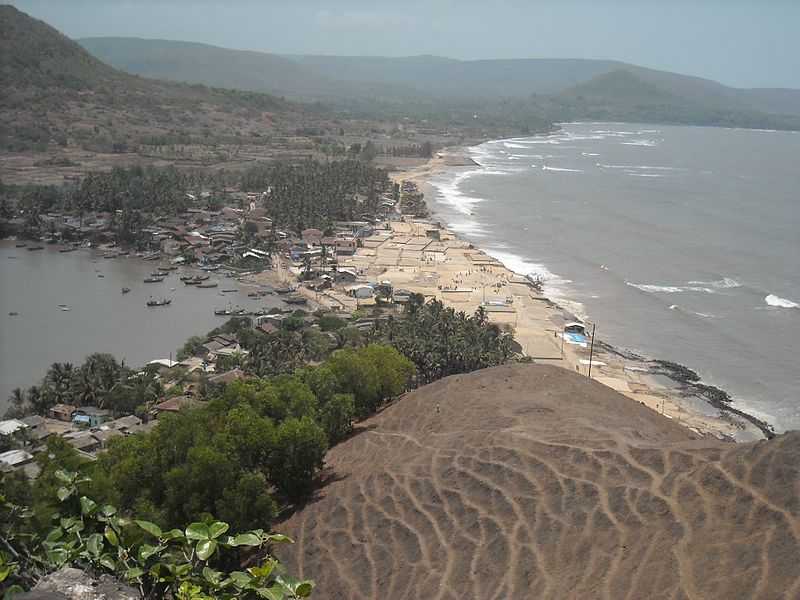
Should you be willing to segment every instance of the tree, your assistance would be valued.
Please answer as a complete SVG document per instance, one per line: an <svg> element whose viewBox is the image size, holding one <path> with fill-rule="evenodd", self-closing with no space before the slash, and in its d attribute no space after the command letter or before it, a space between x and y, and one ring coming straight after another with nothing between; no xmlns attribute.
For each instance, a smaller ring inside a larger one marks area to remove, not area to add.
<svg viewBox="0 0 800 600"><path fill-rule="evenodd" d="M341 392L354 394L356 414L359 418L363 418L373 413L380 402L380 379L375 365L354 349L345 349L335 352L329 360L328 364L338 383L338 388Z"/></svg>
<svg viewBox="0 0 800 600"><path fill-rule="evenodd" d="M322 408L320 412L320 422L325 431L330 443L335 444L346 438L352 430L355 416L355 402L352 394L335 394Z"/></svg>
<svg viewBox="0 0 800 600"><path fill-rule="evenodd" d="M226 488L216 507L216 514L222 519L231 523L233 527L240 529L250 527L256 523L262 526L268 526L273 520L277 513L277 505L268 492L269 488L268 482L263 473L256 471L245 473L239 476L232 487Z"/></svg>
<svg viewBox="0 0 800 600"><path fill-rule="evenodd" d="M270 458L270 478L291 501L299 501L313 489L313 481L316 474L323 465L324 456L327 449L327 440L324 430L307 416L300 419L291 418L282 423L278 429L275 449Z"/></svg>

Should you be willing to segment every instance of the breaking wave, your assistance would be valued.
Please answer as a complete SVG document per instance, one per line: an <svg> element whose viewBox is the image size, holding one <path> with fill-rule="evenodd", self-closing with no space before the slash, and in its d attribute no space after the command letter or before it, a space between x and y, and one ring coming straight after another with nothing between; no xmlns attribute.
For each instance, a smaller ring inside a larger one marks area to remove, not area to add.
<svg viewBox="0 0 800 600"><path fill-rule="evenodd" d="M770 294L765 297L765 302L770 306L781 308L800 308L800 304L792 301L785 298L780 297L773 294Z"/></svg>
<svg viewBox="0 0 800 600"><path fill-rule="evenodd" d="M684 286L669 286L653 284L645 284L629 282L625 281L626 285L630 286L645 292L652 293L664 293L668 294L688 292L696 292L712 294L715 290L710 287L692 285Z"/></svg>
<svg viewBox="0 0 800 600"><path fill-rule="evenodd" d="M560 172L564 172L583 173L583 171L578 169L561 168L555 167L544 166L543 165L542 170L547 171Z"/></svg>
<svg viewBox="0 0 800 600"><path fill-rule="evenodd" d="M726 277L722 279L711 281L689 281L688 285L706 286L718 289L725 289L738 288L742 286L742 284L734 279Z"/></svg>

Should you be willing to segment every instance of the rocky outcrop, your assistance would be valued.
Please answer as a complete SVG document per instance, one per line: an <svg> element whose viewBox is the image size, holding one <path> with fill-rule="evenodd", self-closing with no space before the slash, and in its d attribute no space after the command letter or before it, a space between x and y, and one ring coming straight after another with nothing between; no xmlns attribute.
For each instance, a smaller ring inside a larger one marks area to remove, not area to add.
<svg viewBox="0 0 800 600"><path fill-rule="evenodd" d="M32 591L15 596L15 600L138 600L140 596L138 591L106 575L96 579L81 570L73 568L64 568L49 575L39 582Z"/></svg>

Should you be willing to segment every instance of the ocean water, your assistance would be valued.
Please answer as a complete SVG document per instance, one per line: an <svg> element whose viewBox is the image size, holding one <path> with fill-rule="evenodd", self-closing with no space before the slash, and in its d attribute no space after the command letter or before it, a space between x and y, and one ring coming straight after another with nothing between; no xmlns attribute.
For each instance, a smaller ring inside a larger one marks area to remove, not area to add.
<svg viewBox="0 0 800 600"><path fill-rule="evenodd" d="M103 259L101 253L85 250L59 254L56 246L46 246L44 250L31 252L15 246L14 241L0 241L0 419L5 411L10 393L14 387L26 388L39 382L52 362L70 362L77 366L90 354L96 352L110 353L130 366L138 367L153 359L175 357L176 350L192 335L202 335L225 322L226 318L213 315L214 309L240 306L251 309L284 306L278 297L250 298L245 293L257 288L249 288L233 279L211 273L210 281L219 281L219 288L201 289L185 285L178 279L185 271L174 271L161 283L143 283L143 279L161 263L130 258ZM150 297L172 299L171 306L150 308L145 304ZM222 293L223 289L240 289L238 293ZM127 287L132 290L123 296L121 287ZM59 304L67 305L68 311L60 310Z"/></svg>
<svg viewBox="0 0 800 600"><path fill-rule="evenodd" d="M598 338L651 357L677 361L697 371L705 382L729 391L736 406L772 423L778 431L800 428L800 167L800 133L604 123L565 124L561 131L547 136L491 141L469 150L480 167L455 169L436 176L431 183L436 191L432 209L440 220L520 274L537 273L545 276L548 293L577 315L596 323Z"/></svg>

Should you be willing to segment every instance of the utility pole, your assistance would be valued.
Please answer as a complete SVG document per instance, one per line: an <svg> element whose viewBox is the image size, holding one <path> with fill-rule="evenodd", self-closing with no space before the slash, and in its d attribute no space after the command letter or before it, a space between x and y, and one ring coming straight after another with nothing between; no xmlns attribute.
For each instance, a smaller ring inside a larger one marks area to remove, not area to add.
<svg viewBox="0 0 800 600"><path fill-rule="evenodd" d="M596 324L592 324L592 334L590 346L590 351L588 371L588 377L591 378L591 374L593 354L593 347L595 335Z"/></svg>

